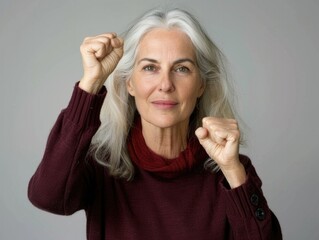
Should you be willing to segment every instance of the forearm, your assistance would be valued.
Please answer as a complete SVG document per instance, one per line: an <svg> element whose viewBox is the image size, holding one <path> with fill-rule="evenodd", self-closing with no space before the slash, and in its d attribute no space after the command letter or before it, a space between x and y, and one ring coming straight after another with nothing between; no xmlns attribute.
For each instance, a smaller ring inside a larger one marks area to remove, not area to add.
<svg viewBox="0 0 319 240"><path fill-rule="evenodd" d="M72 209L68 209L69 202L72 200L72 193L75 191L77 195L82 194L78 191L85 191L85 182L83 174L85 164L79 164L83 162L92 137L99 126L99 110L104 98L98 99L85 93L76 87L71 98L69 105L59 116L53 128L50 133L43 158L35 173L29 183L28 195L31 202L39 208L59 214L69 214L82 206L83 202L72 202ZM77 186L71 186L75 184L82 185L83 189L77 189ZM73 180L77 177L77 181Z"/></svg>
<svg viewBox="0 0 319 240"><path fill-rule="evenodd" d="M269 208L261 188L262 183L256 173L254 168L251 164L250 160L246 157L241 156L241 161L246 169L246 178L245 182L236 188L230 189L228 185L229 183L225 176L222 182L225 198L227 215L234 235L234 239L239 240L253 239L254 240L281 240L282 238L280 226L278 220Z"/></svg>
<svg viewBox="0 0 319 240"><path fill-rule="evenodd" d="M237 188L238 187L245 183L247 177L245 168L242 163L239 163L237 166L231 169L221 169L231 189Z"/></svg>

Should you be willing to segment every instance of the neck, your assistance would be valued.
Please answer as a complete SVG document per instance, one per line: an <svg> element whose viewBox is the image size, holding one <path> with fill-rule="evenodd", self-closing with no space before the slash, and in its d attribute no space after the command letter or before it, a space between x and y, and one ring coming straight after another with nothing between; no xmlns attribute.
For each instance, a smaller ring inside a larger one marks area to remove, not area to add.
<svg viewBox="0 0 319 240"><path fill-rule="evenodd" d="M155 153L163 157L168 159L172 159L178 157L182 151L186 149L187 144L188 122L183 124L167 128L160 128L149 123L143 120L142 121L142 130L143 136L145 140L146 145Z"/></svg>

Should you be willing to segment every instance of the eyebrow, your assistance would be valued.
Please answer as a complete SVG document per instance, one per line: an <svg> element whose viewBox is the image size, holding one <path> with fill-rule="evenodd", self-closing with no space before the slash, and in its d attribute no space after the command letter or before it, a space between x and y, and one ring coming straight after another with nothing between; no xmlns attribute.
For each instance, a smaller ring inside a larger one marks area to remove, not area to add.
<svg viewBox="0 0 319 240"><path fill-rule="evenodd" d="M195 66L196 66L196 64L192 59L188 58L182 58L180 59L179 59L175 61L174 60L174 64L177 64L185 62L189 62ZM146 61L154 63L158 63L158 61L154 59L150 58L144 58L140 60L139 60L137 64L139 64L143 61Z"/></svg>

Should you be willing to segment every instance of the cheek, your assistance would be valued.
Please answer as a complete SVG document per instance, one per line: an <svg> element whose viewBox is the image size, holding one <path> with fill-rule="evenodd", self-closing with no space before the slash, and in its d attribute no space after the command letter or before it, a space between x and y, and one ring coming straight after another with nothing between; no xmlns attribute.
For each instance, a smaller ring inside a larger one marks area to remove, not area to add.
<svg viewBox="0 0 319 240"><path fill-rule="evenodd" d="M189 102L193 102L195 101L196 103L197 98L199 98L200 97L202 93L201 88L197 85L191 85L186 89L184 91L185 95L184 95L187 100L188 98Z"/></svg>
<svg viewBox="0 0 319 240"><path fill-rule="evenodd" d="M139 84L139 85L135 87L135 98L140 99L146 99L148 96L150 91L149 90L145 84Z"/></svg>
<svg viewBox="0 0 319 240"><path fill-rule="evenodd" d="M190 111L192 112L196 105L198 99L202 94L202 90L195 86L192 86L192 87L186 90L186 94L184 96L184 108L187 108L189 112Z"/></svg>
<svg viewBox="0 0 319 240"><path fill-rule="evenodd" d="M147 108L147 106L148 100L151 94L151 92L148 87L145 84L137 83L136 84L134 87L134 99L136 107L139 112L142 111Z"/></svg>
<svg viewBox="0 0 319 240"><path fill-rule="evenodd" d="M133 72L133 74L130 80L130 84L129 85L131 89L130 88L129 92L134 94L134 96L141 96L145 95L150 87L151 86L149 86L152 81L149 81L151 80L146 78L143 75L136 71L137 72Z"/></svg>
<svg viewBox="0 0 319 240"><path fill-rule="evenodd" d="M154 79L145 78L145 77L143 78L135 79L134 83L134 87L135 97L143 99L147 99L154 91L156 88Z"/></svg>

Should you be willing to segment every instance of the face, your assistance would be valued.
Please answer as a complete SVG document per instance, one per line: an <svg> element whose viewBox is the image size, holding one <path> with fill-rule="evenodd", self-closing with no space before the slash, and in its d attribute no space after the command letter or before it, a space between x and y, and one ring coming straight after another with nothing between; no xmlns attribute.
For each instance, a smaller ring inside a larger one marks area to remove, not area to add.
<svg viewBox="0 0 319 240"><path fill-rule="evenodd" d="M194 109L197 100L202 94L204 89L198 70L193 44L187 35L178 30L155 29L145 35L141 41L137 52L137 56L133 71L132 77L128 80L127 85L128 91L135 99L137 109L140 114L142 119L142 123L147 123L162 128L167 128L182 125L188 125L189 118Z"/></svg>

